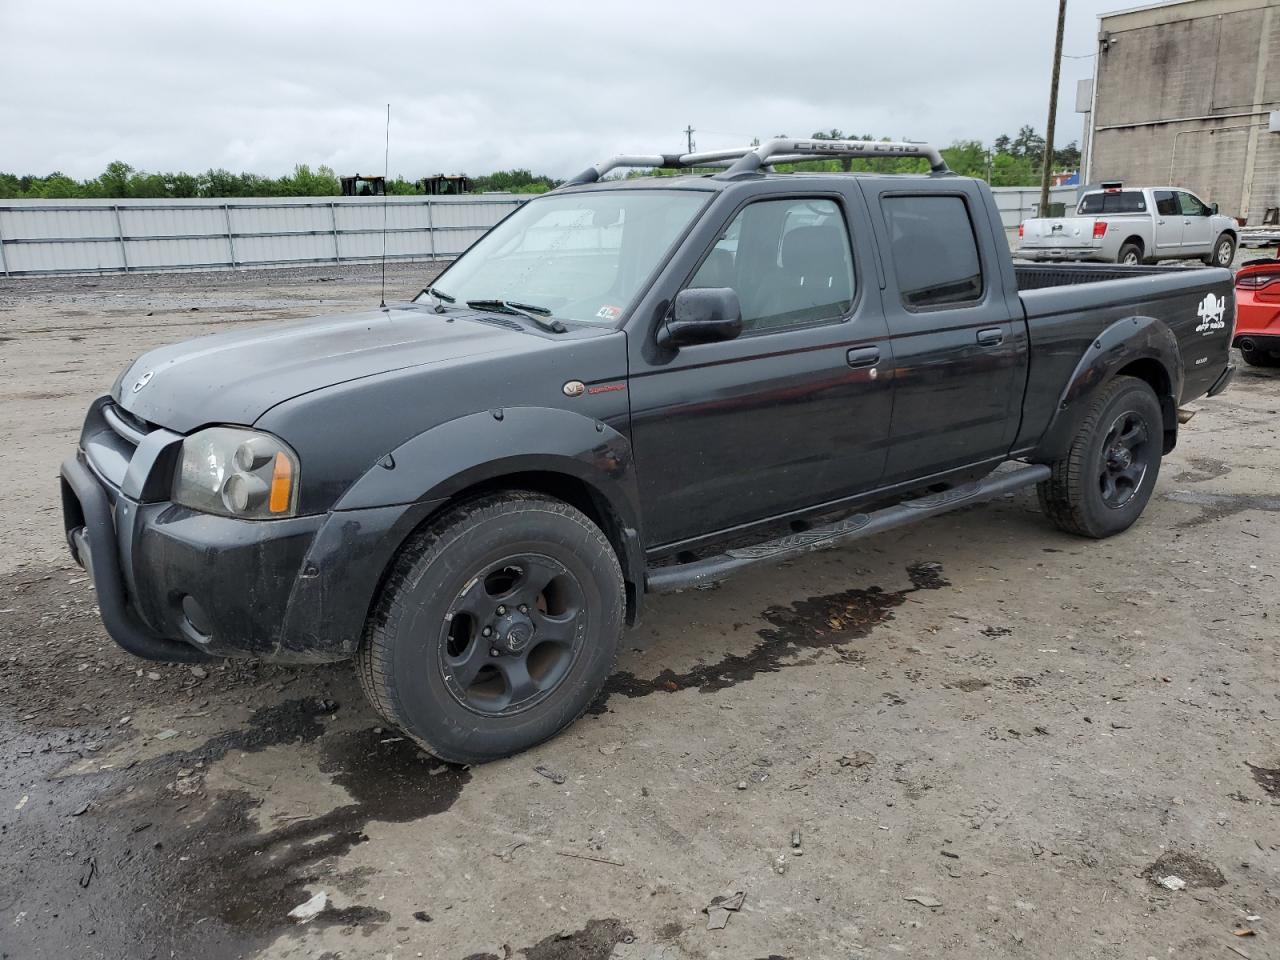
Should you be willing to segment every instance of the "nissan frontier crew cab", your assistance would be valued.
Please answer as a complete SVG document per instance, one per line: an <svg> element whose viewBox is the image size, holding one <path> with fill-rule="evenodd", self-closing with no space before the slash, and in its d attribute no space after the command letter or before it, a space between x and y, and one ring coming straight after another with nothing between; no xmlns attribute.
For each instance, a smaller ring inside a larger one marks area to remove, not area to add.
<svg viewBox="0 0 1280 960"><path fill-rule="evenodd" d="M780 139L738 151L614 157L510 213L410 303L205 337L143 354L90 409L61 481L67 538L73 555L92 575L107 632L134 655L173 662L237 656L306 663L352 658L374 708L438 757L482 763L552 737L591 705L612 670L624 627L638 619L648 594L712 583L750 565L785 560L1034 485L1050 523L1085 538L1118 535L1140 517L1178 435L1180 406L1226 388L1235 315L1229 271L1071 265L1014 267L992 194L983 182L952 175L935 149L920 144ZM774 173L775 163L889 153L926 157L932 171L917 176ZM702 175L602 180L616 167L700 168Z"/></svg>
<svg viewBox="0 0 1280 960"><path fill-rule="evenodd" d="M1074 217L1034 218L1020 224L1017 257L1040 261L1098 261L1133 265L1160 261L1196 259L1212 266L1231 267L1239 239L1237 222L1183 189L1171 187L1126 188L1118 183L1104 183L1101 189L1084 192Z"/></svg>

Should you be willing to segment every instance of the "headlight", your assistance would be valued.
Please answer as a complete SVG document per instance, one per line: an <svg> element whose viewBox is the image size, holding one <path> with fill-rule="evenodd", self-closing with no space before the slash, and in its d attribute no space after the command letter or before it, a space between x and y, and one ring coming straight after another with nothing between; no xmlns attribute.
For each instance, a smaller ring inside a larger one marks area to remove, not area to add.
<svg viewBox="0 0 1280 960"><path fill-rule="evenodd" d="M173 485L172 502L201 511L245 519L275 519L293 516L296 509L298 481L298 461L293 451L280 440L270 435L240 428L212 427L187 437L183 443L181 464Z"/></svg>

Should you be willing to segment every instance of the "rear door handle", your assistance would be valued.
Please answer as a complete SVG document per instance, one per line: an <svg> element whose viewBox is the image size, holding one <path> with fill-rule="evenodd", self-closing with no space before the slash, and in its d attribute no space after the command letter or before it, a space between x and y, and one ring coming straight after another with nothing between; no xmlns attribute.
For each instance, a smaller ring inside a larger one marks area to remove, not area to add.
<svg viewBox="0 0 1280 960"><path fill-rule="evenodd" d="M848 365L857 368L875 366L880 360L880 351L878 347L867 347L848 350L846 356Z"/></svg>
<svg viewBox="0 0 1280 960"><path fill-rule="evenodd" d="M1003 330L999 328L989 328L978 331L977 336L977 342L983 346L995 346L999 345L1003 342L1004 336Z"/></svg>

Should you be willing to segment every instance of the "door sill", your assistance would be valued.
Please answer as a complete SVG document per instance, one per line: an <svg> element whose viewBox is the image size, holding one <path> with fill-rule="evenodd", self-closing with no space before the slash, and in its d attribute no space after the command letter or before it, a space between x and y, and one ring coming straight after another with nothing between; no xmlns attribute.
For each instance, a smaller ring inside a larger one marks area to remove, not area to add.
<svg viewBox="0 0 1280 960"><path fill-rule="evenodd" d="M646 591L652 593L666 593L715 584L744 569L758 564L784 562L811 552L838 547L853 541L1004 495L1047 479L1052 471L1047 465L1037 464L993 475L940 492L902 502L868 513L857 513L840 520L753 545L731 548L720 554L700 560L649 568L646 574Z"/></svg>

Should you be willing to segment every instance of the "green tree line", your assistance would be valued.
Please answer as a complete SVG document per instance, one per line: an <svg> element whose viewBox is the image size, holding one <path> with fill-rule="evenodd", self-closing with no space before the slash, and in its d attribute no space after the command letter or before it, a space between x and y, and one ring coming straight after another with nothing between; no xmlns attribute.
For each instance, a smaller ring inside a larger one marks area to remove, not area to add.
<svg viewBox="0 0 1280 960"><path fill-rule="evenodd" d="M336 196L341 194L340 178L330 167L322 165L314 169L305 164L296 165L291 174L275 177L213 169L200 174L178 173L154 173L137 169L121 161L113 161L96 179L76 180L60 172L43 176L0 173L0 199L106 199L282 197L299 196ZM472 178L477 192L502 191L522 193L541 193L556 186L559 181L520 168ZM400 176L388 181L386 187L388 195L409 195L421 192L416 183Z"/></svg>
<svg viewBox="0 0 1280 960"><path fill-rule="evenodd" d="M77 180L57 171L46 176L0 173L0 199L82 199L203 198L335 196L342 192L338 175L328 166L296 165L292 173L277 177L215 169L200 173L155 173L136 169L123 161L113 161L97 178ZM1026 186L1039 184L1046 142L1031 126L1022 126L1016 136L1001 135L989 147L977 140L958 140L941 151L952 171L988 180L994 186ZM562 181L521 168L472 177L476 192L542 193L556 186ZM813 161L781 168L789 169L895 173L920 172L926 169L921 159L888 156L884 158ZM1054 151L1055 170L1075 170L1080 164L1080 151L1074 142ZM387 182L387 194L406 195L421 193L416 183L399 176ZM877 139L868 135L855 136L835 128L812 134L819 139ZM675 171L652 171L660 175L672 175ZM629 176L652 174L633 170Z"/></svg>

